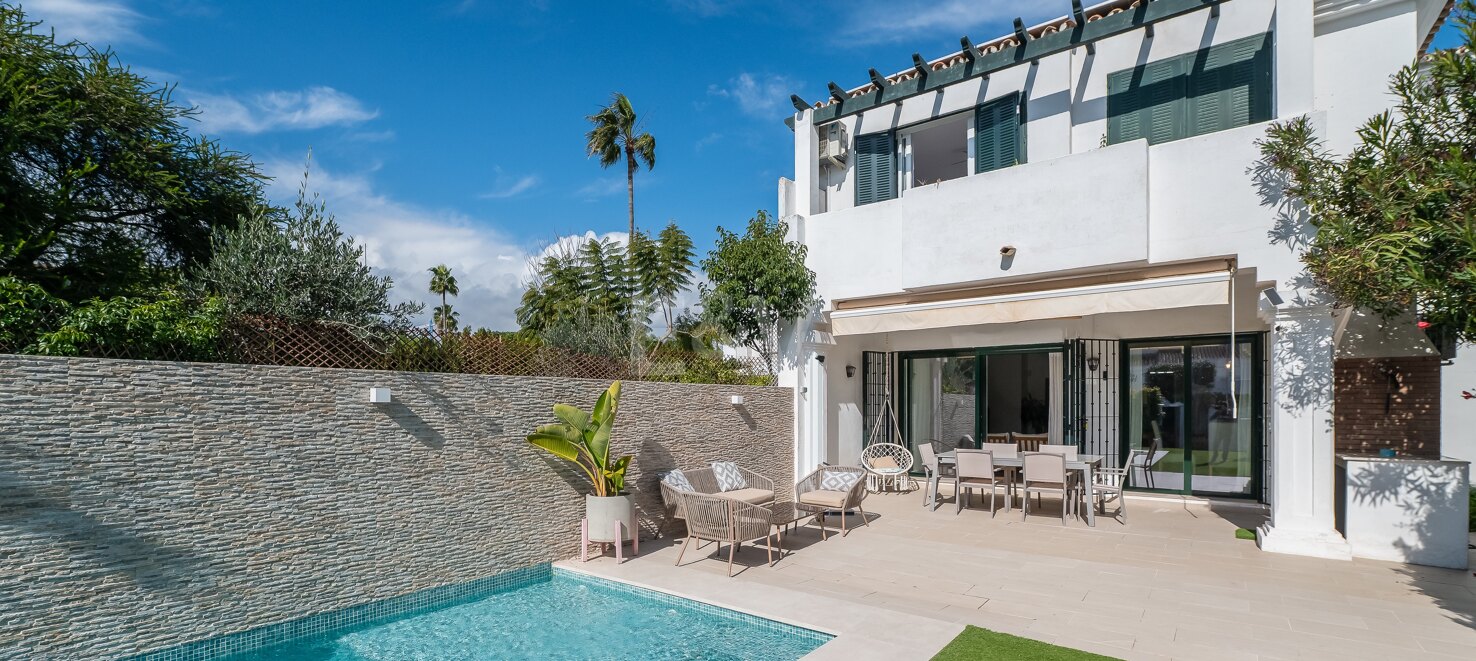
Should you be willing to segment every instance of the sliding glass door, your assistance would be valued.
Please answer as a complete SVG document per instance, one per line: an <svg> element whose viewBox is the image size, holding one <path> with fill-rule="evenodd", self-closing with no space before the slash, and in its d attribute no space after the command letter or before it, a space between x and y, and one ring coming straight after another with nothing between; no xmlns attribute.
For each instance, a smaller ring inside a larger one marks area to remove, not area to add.
<svg viewBox="0 0 1476 661"><path fill-rule="evenodd" d="M908 446L915 449L919 442L937 441L949 449L964 443L980 443L990 433L1047 434L1052 443L1063 443L1062 354L1060 345L1035 346L903 353L901 360L903 432Z"/></svg>
<svg viewBox="0 0 1476 661"><path fill-rule="evenodd" d="M1133 462L1129 485L1136 488L1207 495L1255 497L1260 475L1260 439L1262 434L1260 347L1259 336L1238 336L1233 352L1228 337L1197 338L1124 342L1123 382L1127 384L1127 396L1124 400L1122 458L1125 462L1135 450L1141 457Z"/></svg>

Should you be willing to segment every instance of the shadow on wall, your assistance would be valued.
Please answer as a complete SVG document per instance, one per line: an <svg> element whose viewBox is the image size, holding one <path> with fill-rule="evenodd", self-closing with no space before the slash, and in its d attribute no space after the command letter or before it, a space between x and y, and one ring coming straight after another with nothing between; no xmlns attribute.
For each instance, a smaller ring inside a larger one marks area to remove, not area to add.
<svg viewBox="0 0 1476 661"><path fill-rule="evenodd" d="M1425 551L1437 537L1451 535L1453 531L1438 528L1457 517L1464 534L1467 517L1441 516L1441 511L1452 507L1451 486L1448 481L1436 478L1434 472L1423 470L1409 470L1398 463L1381 462L1358 468L1348 481L1348 499L1361 505L1376 506L1396 505L1403 514L1401 528L1408 532L1393 544L1408 557L1414 557ZM1407 578L1408 584L1428 596L1440 606L1450 620L1476 630L1476 600L1471 589L1476 586L1476 581L1468 570L1452 569L1406 564L1397 567L1395 571ZM1462 499L1468 498L1468 494L1455 494Z"/></svg>
<svg viewBox="0 0 1476 661"><path fill-rule="evenodd" d="M446 443L445 437L435 428L404 404L397 401L375 405L407 434L428 447L438 450L443 448Z"/></svg>
<svg viewBox="0 0 1476 661"><path fill-rule="evenodd" d="M1325 355L1330 361L1333 347L1331 335L1320 324L1307 326L1276 327L1274 355L1297 357L1295 361L1275 361L1275 393L1281 406L1288 411L1331 406L1333 383L1331 369L1309 369L1301 357ZM1273 209L1275 221L1266 236L1272 245L1283 245L1298 258L1309 246L1316 232L1307 205L1285 193L1291 182L1288 175L1261 158L1249 170L1262 206ZM1280 286L1298 292L1290 303L1291 307L1300 307L1332 304L1331 300L1317 288L1310 275L1304 269Z"/></svg>
<svg viewBox="0 0 1476 661"><path fill-rule="evenodd" d="M96 580L91 569L102 569L110 573L121 573L141 588L178 594L196 594L201 589L190 580L202 569L199 560L184 550L150 541L126 526L109 523L77 508L64 485L37 486L6 470L0 476L0 526L25 531L38 537L58 541L67 546L73 557L90 565L76 568L79 582Z"/></svg>

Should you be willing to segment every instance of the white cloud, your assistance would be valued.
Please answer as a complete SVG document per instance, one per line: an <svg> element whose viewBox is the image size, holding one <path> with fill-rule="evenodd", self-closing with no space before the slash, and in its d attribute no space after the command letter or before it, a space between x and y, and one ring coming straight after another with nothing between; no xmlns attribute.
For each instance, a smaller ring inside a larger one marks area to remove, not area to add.
<svg viewBox="0 0 1476 661"><path fill-rule="evenodd" d="M700 152L706 147L716 143L723 138L722 133L713 132L694 142L694 150Z"/></svg>
<svg viewBox="0 0 1476 661"><path fill-rule="evenodd" d="M273 91L242 98L233 95L192 92L185 95L189 103L199 107L200 130L204 133L244 133L253 134L276 130L314 129L327 126L356 124L372 119L378 115L378 111L368 109L358 99L327 86L313 86L300 91Z"/></svg>
<svg viewBox="0 0 1476 661"><path fill-rule="evenodd" d="M365 174L342 174L327 170L314 163L309 179L309 190L319 192L342 228L365 246L367 263L381 273L394 278L393 300L425 302L428 308L433 297L427 290L430 275L425 270L443 262L452 268L462 292L452 303L458 311L463 325L504 330L516 330L515 311L527 278L530 251L492 228L456 211L427 208L397 200L376 191L372 180ZM270 194L279 202L294 201L302 174L302 163L283 160L265 163L264 170L275 178ZM429 322L428 311L421 322Z"/></svg>
<svg viewBox="0 0 1476 661"><path fill-rule="evenodd" d="M1036 0L862 0L845 4L841 28L836 35L836 42L852 45L863 45L887 42L914 41L921 37L938 36L962 36L975 29L985 27L996 28L992 33L971 35L977 44L1008 33L1013 18L1021 17L1027 25L1065 14L1065 3L1042 3Z"/></svg>
<svg viewBox="0 0 1476 661"><path fill-rule="evenodd" d="M38 31L54 30L58 41L81 40L99 48L110 45L135 44L150 44L139 32L139 26L144 20L144 16L131 8L127 3L114 0L29 0L21 4L30 19L43 21Z"/></svg>
<svg viewBox="0 0 1476 661"><path fill-rule="evenodd" d="M781 108L788 107L787 101L790 94L803 84L786 76L769 74L755 75L744 71L723 86L710 84L707 93L711 96L734 99L745 113L761 117L770 118L781 112Z"/></svg>
<svg viewBox="0 0 1476 661"><path fill-rule="evenodd" d="M507 175L500 167L495 167L494 171L496 176L494 186L492 190L478 196L485 199L504 199L513 197L529 191L541 184L541 178L535 174L524 175L520 177Z"/></svg>
<svg viewBox="0 0 1476 661"><path fill-rule="evenodd" d="M607 176L590 181L576 190L575 194L586 200L590 200L619 194L623 195L627 193L627 178L618 176ZM638 176L636 180L637 186L642 182L642 178Z"/></svg>

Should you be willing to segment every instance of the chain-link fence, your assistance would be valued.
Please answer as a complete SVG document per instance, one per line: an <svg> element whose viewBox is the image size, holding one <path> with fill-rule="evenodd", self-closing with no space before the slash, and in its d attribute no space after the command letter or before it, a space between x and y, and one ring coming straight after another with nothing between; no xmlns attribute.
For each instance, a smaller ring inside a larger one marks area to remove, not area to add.
<svg viewBox="0 0 1476 661"><path fill-rule="evenodd" d="M716 351L694 352L667 346L640 346L620 356L599 355L569 350L516 334L481 331L440 334L424 328L362 328L330 323L304 323L264 317L244 317L191 323L189 313L169 315L169 323L152 323L148 317L135 314L89 320L45 315L30 319L0 319L0 353L197 362L212 362L326 368L636 380L747 385L772 385L776 382L761 359L725 356Z"/></svg>

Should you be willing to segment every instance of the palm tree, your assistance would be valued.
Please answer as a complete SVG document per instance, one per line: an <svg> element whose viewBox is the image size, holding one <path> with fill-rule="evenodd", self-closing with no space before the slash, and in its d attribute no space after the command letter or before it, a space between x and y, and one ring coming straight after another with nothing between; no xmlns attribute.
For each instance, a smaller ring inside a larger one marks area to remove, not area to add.
<svg viewBox="0 0 1476 661"><path fill-rule="evenodd" d="M641 126L628 98L623 93L613 93L612 102L586 118L595 126L587 134L587 156L599 156L601 167L609 168L624 159L627 171L629 222L629 233L634 236L635 226L633 191L633 178L640 162L644 163L649 171L655 164L655 139L651 134L640 131Z"/></svg>
<svg viewBox="0 0 1476 661"><path fill-rule="evenodd" d="M667 329L667 335L671 334L674 321L672 314L676 296L684 287L690 285L693 267L693 244L689 236L673 221L654 240L640 232L632 235L628 252L628 260L635 274L641 294L660 307Z"/></svg>
<svg viewBox="0 0 1476 661"><path fill-rule="evenodd" d="M443 337L448 333L453 332L458 328L459 313L453 310L451 305L446 304L434 308L434 322L440 335Z"/></svg>
<svg viewBox="0 0 1476 661"><path fill-rule="evenodd" d="M445 322L450 320L449 329L454 330L457 314L451 312L451 308L447 301L447 296L459 296L459 286L449 267L444 264L440 264L427 270L432 274L429 286L430 293L441 295L441 306L435 310L435 321L438 332L443 335L448 331L448 326Z"/></svg>

